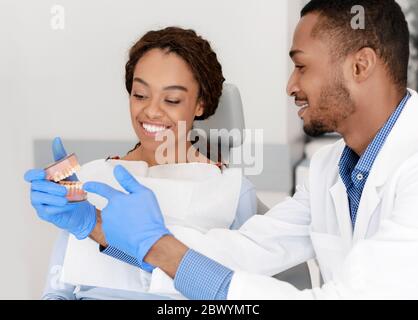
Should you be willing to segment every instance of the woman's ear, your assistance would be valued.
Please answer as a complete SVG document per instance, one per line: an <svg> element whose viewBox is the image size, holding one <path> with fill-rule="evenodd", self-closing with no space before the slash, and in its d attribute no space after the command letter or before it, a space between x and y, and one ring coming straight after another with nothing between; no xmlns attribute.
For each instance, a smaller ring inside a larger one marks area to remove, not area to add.
<svg viewBox="0 0 418 320"><path fill-rule="evenodd" d="M203 103L199 101L196 107L195 113L195 117L199 117L203 115L204 111L204 107Z"/></svg>
<svg viewBox="0 0 418 320"><path fill-rule="evenodd" d="M353 77L357 82L361 82L367 80L371 75L375 69L377 64L377 54L372 48L366 47L360 50L354 55L353 72Z"/></svg>

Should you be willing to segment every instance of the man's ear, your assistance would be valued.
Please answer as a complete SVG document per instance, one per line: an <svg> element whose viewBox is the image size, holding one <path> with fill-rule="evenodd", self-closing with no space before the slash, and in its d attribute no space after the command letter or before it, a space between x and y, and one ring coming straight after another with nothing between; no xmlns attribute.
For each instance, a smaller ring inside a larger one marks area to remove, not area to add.
<svg viewBox="0 0 418 320"><path fill-rule="evenodd" d="M195 112L195 117L199 117L203 115L204 111L204 106L202 102L200 100L197 104Z"/></svg>
<svg viewBox="0 0 418 320"><path fill-rule="evenodd" d="M378 61L377 54L372 48L366 47L361 49L354 55L354 59L352 67L353 69L353 78L358 82L362 82L368 79L374 71L377 65Z"/></svg>

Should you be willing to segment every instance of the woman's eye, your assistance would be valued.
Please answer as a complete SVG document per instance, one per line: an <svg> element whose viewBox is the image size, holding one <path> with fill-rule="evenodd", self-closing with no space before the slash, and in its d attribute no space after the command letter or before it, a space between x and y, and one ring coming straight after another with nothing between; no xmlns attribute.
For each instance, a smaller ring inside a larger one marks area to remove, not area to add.
<svg viewBox="0 0 418 320"><path fill-rule="evenodd" d="M305 67L302 65L295 65L295 66L297 69L301 70Z"/></svg>
<svg viewBox="0 0 418 320"><path fill-rule="evenodd" d="M139 100L144 100L146 97L143 95L137 94L133 94L134 97Z"/></svg>
<svg viewBox="0 0 418 320"><path fill-rule="evenodd" d="M170 104L179 104L180 102L180 100L170 100L166 99L165 101Z"/></svg>

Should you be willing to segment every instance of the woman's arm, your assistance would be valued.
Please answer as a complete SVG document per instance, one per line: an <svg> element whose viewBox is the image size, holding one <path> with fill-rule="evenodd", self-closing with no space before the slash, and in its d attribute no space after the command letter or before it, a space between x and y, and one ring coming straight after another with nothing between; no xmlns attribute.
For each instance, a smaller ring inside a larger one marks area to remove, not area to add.
<svg viewBox="0 0 418 320"><path fill-rule="evenodd" d="M75 300L74 289L75 291L75 286L74 286L61 282L60 279L62 269L68 240L69 236L69 233L65 231L62 231L55 245L51 256L45 288L42 297L43 300Z"/></svg>
<svg viewBox="0 0 418 320"><path fill-rule="evenodd" d="M235 218L230 228L232 230L237 230L250 218L257 213L257 202L256 191L254 186L247 178L243 177L242 182L239 200Z"/></svg>

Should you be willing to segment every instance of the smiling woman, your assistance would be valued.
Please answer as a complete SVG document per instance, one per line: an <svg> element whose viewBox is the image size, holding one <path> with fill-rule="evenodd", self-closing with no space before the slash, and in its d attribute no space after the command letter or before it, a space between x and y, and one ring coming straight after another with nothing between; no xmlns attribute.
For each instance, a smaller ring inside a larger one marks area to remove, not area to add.
<svg viewBox="0 0 418 320"><path fill-rule="evenodd" d="M125 82L127 91L130 95L130 107L132 124L140 142L124 159L130 160L139 158L145 160L151 165L160 164L156 159L156 152L163 139L157 139L158 135L162 135L166 130L170 130L174 137L173 147L176 155L176 162L184 162L185 155L180 154L179 141L186 141L186 150L192 149L192 143L187 140L187 135L191 130L194 120L204 120L214 114L218 105L224 79L221 66L217 59L216 53L212 50L210 44L192 30L186 30L174 27L169 27L161 30L148 32L131 48L126 68ZM207 161L196 152L196 156L202 161ZM185 130L180 130L179 124L185 125Z"/></svg>
<svg viewBox="0 0 418 320"><path fill-rule="evenodd" d="M222 68L208 42L191 30L170 27L161 30L148 32L131 48L126 66L126 88L128 92L132 126L140 142L126 156L95 160L83 165L77 175L81 182L96 181L107 184L119 190L120 186L113 175L116 166L122 165L144 186L152 190L159 202L168 230L192 248L205 248L206 242L199 239L211 229L224 228L237 229L249 218L256 213L256 199L254 186L242 174L240 169L228 168L220 162L212 161L187 139L195 119L203 120L214 114L218 106L224 82ZM184 298L174 290L170 279L164 286L155 286L164 275L149 264L143 262L132 253L123 252L109 245L102 230L102 219L108 218L107 201L89 192L87 201L81 202L96 210L85 221L96 220L86 228L81 241L76 239L73 232L63 232L52 255L51 270L43 298L48 299L149 299ZM162 144L175 150L175 157L160 158L158 154ZM64 216L81 216L67 204L60 209ZM44 190L42 208L50 206L48 190ZM57 286L56 271L58 266L62 273ZM213 254L218 254L216 248L209 248ZM164 142L163 136L172 137ZM117 227L120 220L112 225Z"/></svg>

